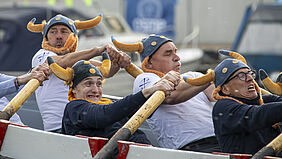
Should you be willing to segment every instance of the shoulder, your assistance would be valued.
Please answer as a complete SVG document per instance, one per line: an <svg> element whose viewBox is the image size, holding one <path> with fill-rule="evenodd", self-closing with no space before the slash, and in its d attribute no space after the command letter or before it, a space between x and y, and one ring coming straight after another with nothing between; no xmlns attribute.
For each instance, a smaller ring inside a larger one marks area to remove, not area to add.
<svg viewBox="0 0 282 159"><path fill-rule="evenodd" d="M75 100L71 101L68 103L67 104L66 109L69 109L82 106L83 105L91 104L91 103L85 100L79 99L80 100Z"/></svg>
<svg viewBox="0 0 282 159"><path fill-rule="evenodd" d="M271 95L262 95L262 97L265 103L274 102L281 102L282 101L282 97L280 96L278 96L274 94L269 94Z"/></svg>
<svg viewBox="0 0 282 159"><path fill-rule="evenodd" d="M183 73L182 76L188 77L193 79L196 78L203 76L205 74L203 74L199 72L195 72L189 71L190 72Z"/></svg>
<svg viewBox="0 0 282 159"><path fill-rule="evenodd" d="M159 79L161 78L157 75L153 73L143 73L139 75L138 75L135 80L140 79L147 78L154 79L155 78Z"/></svg>
<svg viewBox="0 0 282 159"><path fill-rule="evenodd" d="M136 93L139 91L143 90L143 89L153 85L155 83L161 78L155 74L151 73L141 73L143 74L138 75L134 81L134 85L133 92Z"/></svg>
<svg viewBox="0 0 282 159"><path fill-rule="evenodd" d="M45 50L46 49L41 49L33 56L32 61L32 67L35 67L43 63L44 63L48 56L57 56L57 54L51 51Z"/></svg>
<svg viewBox="0 0 282 159"><path fill-rule="evenodd" d="M214 106L214 109L218 109L217 108L221 109L222 107L225 108L239 105L241 104L235 101L236 100L228 99L219 99L221 100L217 100Z"/></svg>

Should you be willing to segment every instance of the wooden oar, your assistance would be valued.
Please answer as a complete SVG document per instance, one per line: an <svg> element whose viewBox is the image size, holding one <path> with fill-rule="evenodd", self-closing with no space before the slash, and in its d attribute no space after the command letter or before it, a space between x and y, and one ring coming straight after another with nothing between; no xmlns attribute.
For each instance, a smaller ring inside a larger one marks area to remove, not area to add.
<svg viewBox="0 0 282 159"><path fill-rule="evenodd" d="M164 100L165 98L165 93L162 91L157 91L151 96L127 122L126 124L115 133L107 143L94 157L94 159L104 159L113 158L114 153L116 148L118 148L117 140L127 140L141 125L155 110ZM143 72L140 68L135 65L131 63L131 64L127 69L126 67L126 71L134 77L136 77Z"/></svg>
<svg viewBox="0 0 282 159"><path fill-rule="evenodd" d="M136 65L132 63L126 68L125 69L126 71L135 78L140 74L144 73L143 72L143 70L136 66Z"/></svg>
<svg viewBox="0 0 282 159"><path fill-rule="evenodd" d="M274 139L267 145L257 152L252 158L253 159L264 159L264 156L271 156L277 154L282 151L282 133L279 135Z"/></svg>
<svg viewBox="0 0 282 159"><path fill-rule="evenodd" d="M0 119L2 119L9 120L18 110L22 105L31 95L39 86L40 84L38 80L36 79L31 79L22 89L7 105L1 112L0 110Z"/></svg>

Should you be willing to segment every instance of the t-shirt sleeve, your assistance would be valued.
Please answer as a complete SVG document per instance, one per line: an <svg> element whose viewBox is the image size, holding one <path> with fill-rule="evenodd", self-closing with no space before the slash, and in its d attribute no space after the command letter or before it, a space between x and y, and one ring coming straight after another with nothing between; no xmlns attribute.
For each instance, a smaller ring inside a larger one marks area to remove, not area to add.
<svg viewBox="0 0 282 159"><path fill-rule="evenodd" d="M17 90L15 86L14 81L15 77L11 76L3 75L5 74L0 74L0 86L1 90L0 93L0 97L2 97L9 94L16 92Z"/></svg>
<svg viewBox="0 0 282 159"><path fill-rule="evenodd" d="M45 62L48 56L57 56L57 54L53 52L42 49L38 51L34 56L32 60L32 68L36 67L41 64Z"/></svg>
<svg viewBox="0 0 282 159"><path fill-rule="evenodd" d="M156 83L159 79L160 81L160 77L152 73L145 73L138 75L134 82L133 91L133 93L136 93L144 89L145 88L149 87Z"/></svg>
<svg viewBox="0 0 282 159"><path fill-rule="evenodd" d="M203 74L199 72L187 72L181 75L183 77L187 77L192 79L200 77L204 75L205 74Z"/></svg>

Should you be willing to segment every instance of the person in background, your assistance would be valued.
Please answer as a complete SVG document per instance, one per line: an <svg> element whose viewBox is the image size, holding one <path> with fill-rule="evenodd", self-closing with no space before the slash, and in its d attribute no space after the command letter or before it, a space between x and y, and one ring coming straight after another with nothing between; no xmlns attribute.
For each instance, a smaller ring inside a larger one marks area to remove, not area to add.
<svg viewBox="0 0 282 159"><path fill-rule="evenodd" d="M157 139L161 147L173 149L204 152L220 152L220 150L214 131L212 120L212 108L214 104L210 103L215 101L212 96L212 91L214 88L214 84L207 84L203 86L192 86L184 81L181 81L171 95L166 97L165 100L153 114L150 118L146 120ZM151 86L164 76L170 71L175 71L180 73L181 65L179 56L177 54L177 49L172 40L162 36L153 34L136 44L127 45L116 41L113 37L112 41L116 47L124 51L131 51L129 52L137 51L140 53L140 57L142 64L142 69L144 73L135 78L133 92L135 93ZM183 76L195 78L203 75L197 72L187 72L182 75Z"/></svg>
<svg viewBox="0 0 282 159"><path fill-rule="evenodd" d="M44 80L48 80L48 77L50 73L49 67L46 65L40 65L28 73L17 77L5 75L6 74L0 74L0 90L1 88L0 95L0 110L4 109L5 107L9 102L9 101L5 96L16 93L17 92L21 89L23 85L27 83L29 80L33 79L37 79L41 84ZM10 121L14 123L23 125L23 124L19 116L15 113L10 119Z"/></svg>
<svg viewBox="0 0 282 159"><path fill-rule="evenodd" d="M51 56L57 64L64 68L70 67L79 60L89 60L94 57L99 56L106 50L110 56L112 61L111 70L107 77L110 77L117 73L120 67L127 67L130 63L130 57L124 53L118 51L111 46L107 45L100 47L94 47L90 49L77 52L76 51L78 39L78 30L91 28L98 24L102 20L102 15L97 16L97 17L87 21L74 21L62 15L57 15L50 19L47 23L44 21L40 24L34 24L36 19L33 19L28 23L27 28L32 32L41 32L43 35L42 48L32 57L32 68L47 62L46 60L48 56ZM36 91L36 100L43 120L44 130L54 132L60 133L62 125L61 126L63 113L65 107L68 102L67 95L68 97L68 87L52 73L49 78L49 80L44 82L42 87L39 87ZM91 63L97 66L101 65L100 61L91 60Z"/></svg>

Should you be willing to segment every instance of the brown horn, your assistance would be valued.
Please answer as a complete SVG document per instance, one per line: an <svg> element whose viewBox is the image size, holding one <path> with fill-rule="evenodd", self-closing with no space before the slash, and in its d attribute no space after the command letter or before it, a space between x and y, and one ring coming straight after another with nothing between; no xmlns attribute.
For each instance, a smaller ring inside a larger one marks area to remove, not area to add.
<svg viewBox="0 0 282 159"><path fill-rule="evenodd" d="M192 79L185 77L183 77L184 81L192 85L196 86L200 86L208 83L212 81L214 81L215 77L215 72L213 70L209 69L207 74L203 76L198 78Z"/></svg>
<svg viewBox="0 0 282 159"><path fill-rule="evenodd" d="M102 55L102 65L97 67L97 69L99 69L101 73L103 76L103 77L107 77L110 71L111 66L111 62L109 56L106 52L103 52Z"/></svg>
<svg viewBox="0 0 282 159"><path fill-rule="evenodd" d="M224 55L229 56L235 59L239 60L244 63L247 64L247 63L244 57L240 54L232 51L224 50L218 50L219 53Z"/></svg>
<svg viewBox="0 0 282 159"><path fill-rule="evenodd" d="M260 78L262 83L264 87L272 93L277 95L282 96L282 88L279 84L275 83L269 78L267 74L264 70L260 69L259 71L260 75Z"/></svg>
<svg viewBox="0 0 282 159"><path fill-rule="evenodd" d="M48 58L47 56L48 63L50 68L55 75L60 79L66 81L67 84L70 84L73 78L73 75L74 73L72 68L69 68L65 69L61 67L57 64L54 62L53 58L49 56Z"/></svg>
<svg viewBox="0 0 282 159"><path fill-rule="evenodd" d="M102 14L98 15L97 17L90 20L85 21L81 21L77 20L74 22L76 29L88 29L93 27L100 23L100 22L102 19Z"/></svg>
<svg viewBox="0 0 282 159"><path fill-rule="evenodd" d="M32 32L43 32L45 24L46 24L46 23L45 19L41 24L34 24L34 23L36 20L36 18L33 18L27 25L27 29Z"/></svg>
<svg viewBox="0 0 282 159"><path fill-rule="evenodd" d="M113 43L115 47L123 51L130 52L136 52L141 53L143 50L143 45L141 41L140 43L140 41L134 44L126 44L119 42L112 36L111 38Z"/></svg>

